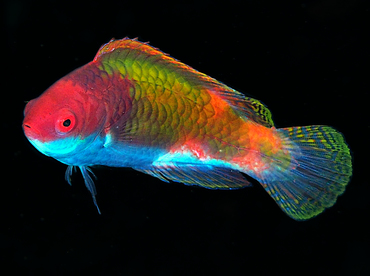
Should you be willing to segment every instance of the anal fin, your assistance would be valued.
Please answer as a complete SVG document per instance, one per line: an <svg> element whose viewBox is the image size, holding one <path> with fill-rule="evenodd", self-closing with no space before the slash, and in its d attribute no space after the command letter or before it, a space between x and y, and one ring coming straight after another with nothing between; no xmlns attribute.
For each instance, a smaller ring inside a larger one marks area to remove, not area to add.
<svg viewBox="0 0 370 276"><path fill-rule="evenodd" d="M237 189L246 187L251 185L242 175L240 172L231 169L209 165L187 164L183 165L173 164L167 164L158 166L134 167L134 169L158 178L165 182L169 182L169 180L182 183L188 185L196 185L210 189Z"/></svg>

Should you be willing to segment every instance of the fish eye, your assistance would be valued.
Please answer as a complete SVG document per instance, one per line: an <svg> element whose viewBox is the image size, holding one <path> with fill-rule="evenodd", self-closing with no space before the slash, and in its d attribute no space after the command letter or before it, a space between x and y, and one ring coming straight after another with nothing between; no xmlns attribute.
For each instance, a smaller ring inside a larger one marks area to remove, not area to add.
<svg viewBox="0 0 370 276"><path fill-rule="evenodd" d="M76 121L74 114L73 114L68 110L61 110L60 114L56 122L55 128L57 133L63 135L68 133L74 128Z"/></svg>
<svg viewBox="0 0 370 276"><path fill-rule="evenodd" d="M65 127L69 127L71 123L71 120L70 119L66 119L63 123L64 128Z"/></svg>

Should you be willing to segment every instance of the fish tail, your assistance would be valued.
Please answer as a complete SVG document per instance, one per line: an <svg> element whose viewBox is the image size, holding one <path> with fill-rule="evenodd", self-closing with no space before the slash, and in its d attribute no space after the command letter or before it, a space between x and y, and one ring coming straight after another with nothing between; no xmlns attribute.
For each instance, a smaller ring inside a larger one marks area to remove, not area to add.
<svg viewBox="0 0 370 276"><path fill-rule="evenodd" d="M336 201L337 197L343 193L349 181L352 174L352 167L350 151L344 140L343 135L331 127L318 125L313 126L297 127L293 127L277 129L283 143L283 151L286 154L277 155L270 169L263 173L260 178L262 185L284 212L294 219L299 220L307 220L321 213L325 209L332 206Z"/></svg>

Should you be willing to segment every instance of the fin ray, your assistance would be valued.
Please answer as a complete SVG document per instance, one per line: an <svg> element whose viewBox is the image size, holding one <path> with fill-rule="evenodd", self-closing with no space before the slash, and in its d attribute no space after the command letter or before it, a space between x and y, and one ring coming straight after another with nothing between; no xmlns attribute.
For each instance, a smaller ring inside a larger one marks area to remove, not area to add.
<svg viewBox="0 0 370 276"><path fill-rule="evenodd" d="M101 213L96 200L96 194L97 194L94 182L91 177L90 174L95 178L97 177L95 175L89 167L85 166L78 166L80 170L84 180L85 184L87 188L90 192L92 196L94 204L96 207L99 214L101 214Z"/></svg>

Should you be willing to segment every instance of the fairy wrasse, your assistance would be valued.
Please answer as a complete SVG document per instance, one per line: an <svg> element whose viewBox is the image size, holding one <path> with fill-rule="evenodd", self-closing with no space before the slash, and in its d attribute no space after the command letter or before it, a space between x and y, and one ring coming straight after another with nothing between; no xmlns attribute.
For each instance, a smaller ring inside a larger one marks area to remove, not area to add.
<svg viewBox="0 0 370 276"><path fill-rule="evenodd" d="M352 173L351 155L342 135L332 127L319 125L301 127L275 128L269 111L265 105L186 65L155 48L134 39L125 38L120 40L113 40L102 46L92 61L70 73L55 83L40 96L27 104L24 113L23 130L29 141L42 153L68 165L65 177L69 184L73 168L78 167L100 213L96 200L96 191L90 167L96 165L116 167L129 167L148 174L167 182L171 181L213 189L236 189L251 186L241 173L246 174L257 180L287 215L297 220L305 220L315 216L334 204L338 196L343 193Z"/></svg>

